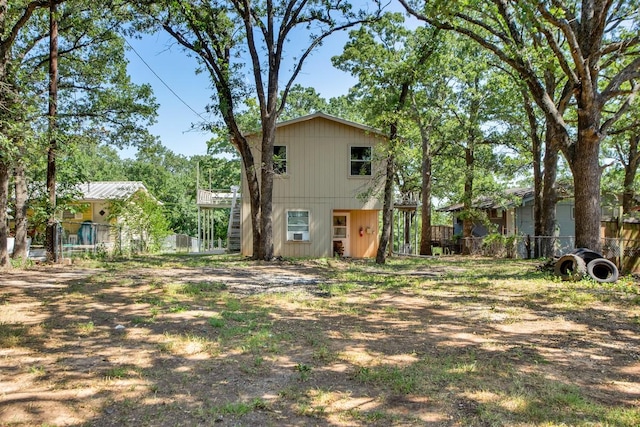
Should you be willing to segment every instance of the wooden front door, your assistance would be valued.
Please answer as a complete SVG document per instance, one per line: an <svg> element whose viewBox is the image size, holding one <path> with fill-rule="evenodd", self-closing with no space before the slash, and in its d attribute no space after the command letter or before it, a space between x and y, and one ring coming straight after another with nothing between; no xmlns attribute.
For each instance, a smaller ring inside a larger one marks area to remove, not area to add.
<svg viewBox="0 0 640 427"><path fill-rule="evenodd" d="M333 214L332 227L333 256L350 256L349 237L349 213L343 212L337 212Z"/></svg>

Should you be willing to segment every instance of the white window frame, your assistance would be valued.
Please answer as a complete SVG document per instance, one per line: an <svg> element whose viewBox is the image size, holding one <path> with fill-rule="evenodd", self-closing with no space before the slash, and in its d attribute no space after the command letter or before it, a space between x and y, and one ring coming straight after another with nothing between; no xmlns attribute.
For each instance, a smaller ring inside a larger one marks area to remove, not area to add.
<svg viewBox="0 0 640 427"><path fill-rule="evenodd" d="M309 210L303 209L292 209L286 211L286 222L285 226L286 234L286 240L289 242L310 242L310 234L311 214ZM290 229L290 217L290 213L306 213L307 222L306 225L306 230L303 229L304 224L291 224L294 229Z"/></svg>
<svg viewBox="0 0 640 427"><path fill-rule="evenodd" d="M280 176L287 175L288 173L288 146L284 145L274 145L274 172L276 176ZM283 147L285 151L284 156L284 161L277 162L275 159L276 151L276 147ZM276 165L278 164L284 164L284 170L285 171L281 172L276 171Z"/></svg>
<svg viewBox="0 0 640 427"><path fill-rule="evenodd" d="M368 145L353 145L349 147L349 177L356 177L369 178L373 176L373 147ZM364 175L360 174L352 174L353 166L353 161L358 162L364 165L367 161L355 160L352 158L353 154L353 149L369 149L370 153L370 157L368 161L369 167L369 174Z"/></svg>

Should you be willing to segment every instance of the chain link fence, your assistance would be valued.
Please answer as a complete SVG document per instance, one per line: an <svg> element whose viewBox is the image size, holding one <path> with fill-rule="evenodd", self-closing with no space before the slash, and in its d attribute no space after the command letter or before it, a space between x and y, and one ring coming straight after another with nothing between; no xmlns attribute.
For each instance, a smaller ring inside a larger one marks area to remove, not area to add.
<svg viewBox="0 0 640 427"><path fill-rule="evenodd" d="M120 226L87 222L62 221L58 230L58 248L63 258L70 258L75 255L89 253L93 254L106 253L139 253L147 250L147 244L142 233L124 232ZM193 253L202 251L197 238L182 234L173 234L165 238L160 248L160 252ZM226 251L218 241L218 246L210 248L204 248L205 251Z"/></svg>
<svg viewBox="0 0 640 427"><path fill-rule="evenodd" d="M126 249L135 249L139 244L133 239L128 239L124 242L121 227L113 225L95 223L87 221L82 222L66 221L61 221L58 231L58 237L62 258L70 258L76 255L90 253L92 254L121 252Z"/></svg>
<svg viewBox="0 0 640 427"><path fill-rule="evenodd" d="M199 243L197 238L189 236L185 234L174 234L165 238L161 250L163 252L190 253L199 252Z"/></svg>

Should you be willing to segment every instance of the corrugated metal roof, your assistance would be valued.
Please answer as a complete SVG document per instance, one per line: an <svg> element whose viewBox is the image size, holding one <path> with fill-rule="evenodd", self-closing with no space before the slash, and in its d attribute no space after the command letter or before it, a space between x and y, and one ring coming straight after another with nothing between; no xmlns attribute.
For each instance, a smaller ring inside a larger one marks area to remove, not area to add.
<svg viewBox="0 0 640 427"><path fill-rule="evenodd" d="M83 200L102 200L125 199L131 196L137 191L141 189L147 192L146 188L142 182L134 181L118 181L100 182L79 183L78 188L83 195Z"/></svg>

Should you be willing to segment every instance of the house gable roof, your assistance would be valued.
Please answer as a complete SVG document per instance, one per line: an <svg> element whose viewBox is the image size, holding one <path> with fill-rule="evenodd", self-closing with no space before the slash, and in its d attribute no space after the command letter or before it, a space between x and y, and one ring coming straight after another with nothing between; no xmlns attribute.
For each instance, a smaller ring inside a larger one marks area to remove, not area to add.
<svg viewBox="0 0 640 427"><path fill-rule="evenodd" d="M386 138L388 136L379 130L362 124L350 121L334 116L321 112L314 113L289 120L280 122L276 124L276 129L317 119L323 119L351 127ZM260 132L251 132L246 134L246 136L260 134Z"/></svg>
<svg viewBox="0 0 640 427"><path fill-rule="evenodd" d="M79 184L77 189L83 194L82 199L87 201L100 200L126 199L135 193L139 190L142 190L148 193L147 189L142 182L136 181L98 181Z"/></svg>

